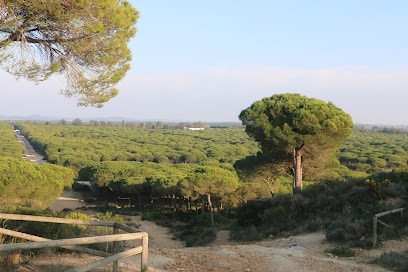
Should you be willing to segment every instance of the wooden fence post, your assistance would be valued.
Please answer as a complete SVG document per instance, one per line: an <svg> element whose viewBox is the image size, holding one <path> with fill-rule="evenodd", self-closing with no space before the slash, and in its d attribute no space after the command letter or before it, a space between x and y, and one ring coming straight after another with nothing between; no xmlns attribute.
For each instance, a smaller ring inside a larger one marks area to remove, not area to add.
<svg viewBox="0 0 408 272"><path fill-rule="evenodd" d="M373 246L374 248L377 242L377 217L378 216L374 215L373 220Z"/></svg>
<svg viewBox="0 0 408 272"><path fill-rule="evenodd" d="M114 241L113 244L113 254L117 254L118 252L119 246L118 248L119 243L118 241ZM113 262L113 272L118 272L119 270L119 261L117 260ZM113 228L113 234L118 234L119 232L118 226L115 224Z"/></svg>
<svg viewBox="0 0 408 272"><path fill-rule="evenodd" d="M142 238L142 244L141 261L141 270L142 272L146 272L147 271L148 257L148 236L146 235L145 234Z"/></svg>

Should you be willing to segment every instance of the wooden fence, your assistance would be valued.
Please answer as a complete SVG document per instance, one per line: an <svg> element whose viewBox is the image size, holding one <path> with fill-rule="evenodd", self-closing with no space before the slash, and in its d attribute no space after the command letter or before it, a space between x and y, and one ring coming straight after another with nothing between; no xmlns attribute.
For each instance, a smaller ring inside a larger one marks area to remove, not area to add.
<svg viewBox="0 0 408 272"><path fill-rule="evenodd" d="M79 225L98 226L110 227L114 230L112 235L106 235L89 237L77 238L54 240L50 240L45 238L11 230L0 227L0 234L8 235L34 242L29 242L6 244L0 244L0 254L7 251L27 249L54 247L61 247L67 249L88 253L105 258L86 265L69 270L69 272L85 272L108 264L113 263L113 272L119 271L119 265L118 260L139 254L141 254L141 271L147 271L148 251L148 234L116 222L112 222L90 221L40 216L35 216L12 214L6 214L0 213L0 219L43 222ZM113 254L81 246L79 245L84 245L98 243L104 243L107 242L113 242ZM137 246L131 249L119 252L119 242L128 240L141 240L141 246ZM123 234L119 234L119 229L128 233Z"/></svg>
<svg viewBox="0 0 408 272"><path fill-rule="evenodd" d="M376 214L373 217L373 247L375 247L377 242L377 223L379 223L387 227L391 227L391 226L380 220L377 218L382 217L391 214L397 213L401 213L401 219L402 217L404 208L400 208Z"/></svg>

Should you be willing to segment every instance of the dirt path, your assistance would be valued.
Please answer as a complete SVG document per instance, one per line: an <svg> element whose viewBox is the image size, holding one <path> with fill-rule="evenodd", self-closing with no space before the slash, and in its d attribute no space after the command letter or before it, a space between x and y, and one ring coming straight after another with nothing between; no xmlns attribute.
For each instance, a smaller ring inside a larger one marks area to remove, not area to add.
<svg viewBox="0 0 408 272"><path fill-rule="evenodd" d="M174 249L186 247L183 242L173 239L171 234L168 228L161 227L152 222L143 220L142 221L141 216L132 216L128 217L124 216L124 217L127 222L126 218L130 219L131 223L138 225L137 229L143 232L147 232L149 235L149 248L152 249L162 248L160 249L169 248Z"/></svg>
<svg viewBox="0 0 408 272"><path fill-rule="evenodd" d="M56 212L59 212L65 209L75 210L76 209L86 206L85 202L83 200L83 194L80 192L75 191L71 190L72 191L64 191L60 197L54 201L54 202L50 207L50 209Z"/></svg>
<svg viewBox="0 0 408 272"><path fill-rule="evenodd" d="M250 272L284 272L291 271L314 272L341 272L345 271L366 272L383 272L390 271L369 263L373 258L380 256L382 252L388 252L392 250L402 252L408 250L408 239L397 241L388 241L380 248L372 250L356 250L356 256L352 258L337 258L327 253L326 249L335 248L333 244L327 243L324 232L319 232L277 239L269 239L249 244L240 244L229 241L229 232L224 230L219 232L215 241L206 247L186 248L182 242L174 240L168 230L151 222L141 220L141 216L124 216L126 222L130 223L138 229L149 234L149 259L148 272L177 272L181 271L196 272L233 272L237 271ZM47 256L38 256L30 263L34 266L56 258L60 264L84 264L97 258L82 254L71 253L51 257ZM64 192L63 196L56 201L52 207L59 210L66 208L74 209L85 204L79 200L80 195L73 192ZM140 255L122 260L120 264L121 272L140 271ZM13 270L17 271L38 271L42 270ZM99 271L111 271L107 269Z"/></svg>
<svg viewBox="0 0 408 272"><path fill-rule="evenodd" d="M357 257L351 258L336 258L325 253L326 249L333 246L325 242L325 234L320 232L273 240L268 240L252 244L244 245L231 245L227 244L207 247L174 249L152 249L152 253L168 258L168 262L160 267L153 262L149 261L152 271L217 271L221 272L234 271L262 272L266 271L277 272L298 271L307 272L347 271L370 272L374 271L383 272L388 270L367 263L367 259Z"/></svg>
<svg viewBox="0 0 408 272"><path fill-rule="evenodd" d="M17 133L16 136L17 140L24 148L23 155L25 159L34 163L35 164L45 164L46 162L41 154L37 153L32 146L24 136Z"/></svg>

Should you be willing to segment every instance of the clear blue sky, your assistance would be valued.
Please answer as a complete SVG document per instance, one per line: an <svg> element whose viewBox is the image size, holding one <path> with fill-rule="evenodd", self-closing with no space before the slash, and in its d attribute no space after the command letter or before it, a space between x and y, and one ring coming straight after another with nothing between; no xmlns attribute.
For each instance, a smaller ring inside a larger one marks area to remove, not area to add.
<svg viewBox="0 0 408 272"><path fill-rule="evenodd" d="M332 102L351 115L355 123L370 123L394 125L408 125L408 1L354 0L321 1L315 0L262 1L222 0L192 1L186 0L130 0L140 12L137 35L130 43L133 54L132 69L119 85L120 94L100 109L77 107L75 99L68 99L59 94L59 78L54 78L38 85L16 79L0 70L2 95L0 102L0 115L21 115L26 116L35 114L59 117L90 118L118 116L143 120L182 121L238 121L239 112L253 102L277 93L299 93L306 96Z"/></svg>

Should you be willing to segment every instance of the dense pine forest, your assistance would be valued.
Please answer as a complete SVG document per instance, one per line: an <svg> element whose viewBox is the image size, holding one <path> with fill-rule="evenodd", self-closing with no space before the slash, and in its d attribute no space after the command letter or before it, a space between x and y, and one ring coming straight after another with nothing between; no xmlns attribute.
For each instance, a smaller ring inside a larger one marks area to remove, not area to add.
<svg viewBox="0 0 408 272"><path fill-rule="evenodd" d="M65 189L83 190L87 189L73 186L75 180L90 181L93 191L89 192L91 201L105 201L106 208L118 212L142 212L145 219L154 220L173 228L174 234L191 246L205 244L214 239L216 229L226 228L231 230L231 240L255 240L291 232L312 231L325 228L329 241L352 241L361 245L369 245L372 228L371 218L376 213L395 208L407 207L408 169L408 130L383 127L355 126L351 135L337 152L335 161L327 168L305 173L305 188L301 195L292 195L292 179L287 171L277 171L272 162L264 160L258 143L249 137L241 125L212 126L208 124L125 123L83 122L78 119L71 122L36 122L30 121L0 122L1 151L0 164L0 190L3 212L43 210ZM23 135L49 164L35 165L23 159L23 146L15 140L15 132ZM399 225L397 233L401 235L408 233L406 214L402 219L391 218L391 223ZM384 238L391 234L384 230L382 234ZM122 204L119 199L127 199Z"/></svg>

